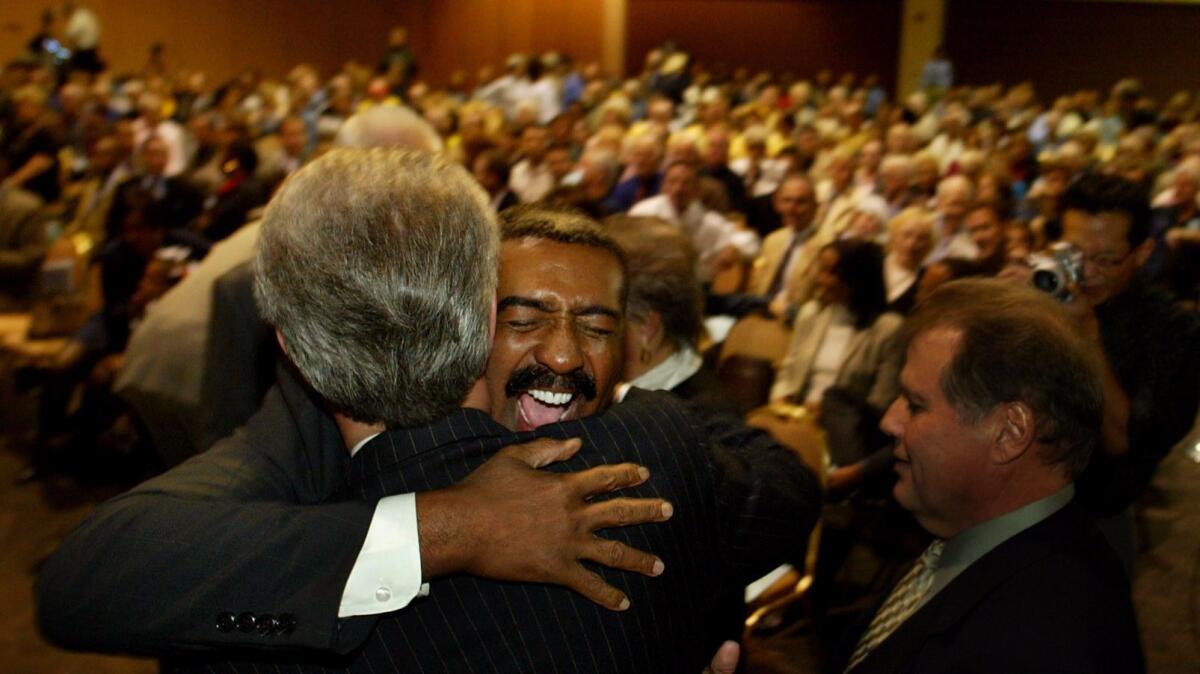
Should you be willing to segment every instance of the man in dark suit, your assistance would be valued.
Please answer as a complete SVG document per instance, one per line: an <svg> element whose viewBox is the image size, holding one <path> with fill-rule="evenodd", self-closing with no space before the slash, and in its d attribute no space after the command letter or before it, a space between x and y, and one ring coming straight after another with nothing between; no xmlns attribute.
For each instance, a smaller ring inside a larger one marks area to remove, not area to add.
<svg viewBox="0 0 1200 674"><path fill-rule="evenodd" d="M128 179L117 188L119 193L131 190L139 190L149 197L155 222L167 229L176 229L185 227L203 211L203 195L184 178L167 176L168 150L166 143L159 136L151 136L142 144L141 155L144 173Z"/></svg>
<svg viewBox="0 0 1200 674"><path fill-rule="evenodd" d="M852 642L845 670L857 674L880 672L1001 672L1070 671L1138 673L1145 669L1128 583L1115 556L1085 511L1074 502L1074 479L1080 474L1097 442L1102 413L1102 387L1092 361L1055 302L1031 289L992 280L965 280L947 284L929 297L909 322L907 360L900 377L901 395L888 411L880 427L896 438L896 498L936 540L892 591Z"/></svg>
<svg viewBox="0 0 1200 674"><path fill-rule="evenodd" d="M454 273L457 283L438 276L416 276L423 293L390 295L373 308L356 350L297 342L290 359L303 361L306 381L318 382L324 400L312 401L307 390L285 377L244 429L206 453L96 509L44 565L37 588L39 622L47 637L68 648L166 655L236 647L347 652L359 647L380 613L402 608L418 594L421 582L450 572L567 585L610 610L628 603L625 595L579 564L582 558L650 574L659 558L624 546L615 549L591 533L597 529L665 519L661 498L589 503L584 500L646 480L636 464L607 466L559 476L532 470L571 455L579 443L543 442L504 449L447 493L402 494L382 499L343 501L350 447L338 425L355 432L363 425L338 411L336 425L323 410L370 409L358 415L413 427L456 409L483 368L494 274L494 221L466 173L423 155L359 150L325 162L340 162L338 189L329 195L298 178L268 219L275 242L301 232L290 224L307 213L309 224L330 203L310 195L346 202L363 189L357 177L374 176L372 199L353 199L376 220L361 213L344 224L360 246L382 234L439 234L440 273ZM348 259L335 255L344 229L336 228L329 243L307 252L332 263L314 283L342 294L360 278L350 261L377 271L396 267L392 247ZM377 398L368 384L353 402L328 378L384 357L392 368L409 367L405 379L382 373L387 396ZM407 342L369 318L407 301L418 306L398 314L402 322L424 308L424 321L407 325ZM393 221L396 194L411 194L408 211L418 222ZM328 311L364 312L362 304L324 303ZM407 349L427 334L426 348L416 357ZM409 253L429 262L429 251L412 243ZM376 168L354 175L359 159ZM344 329L346 316L336 316L331 324ZM305 174L316 180L324 175L319 168ZM311 365L314 355L331 370ZM419 274L420 264L401 268Z"/></svg>
<svg viewBox="0 0 1200 674"><path fill-rule="evenodd" d="M590 449L576 458L578 466L638 455L662 467L661 482L647 488L688 506L687 524L660 535L637 527L617 542L591 538L589 527L583 532L593 549L579 553L579 558L625 560L617 565L655 576L663 570L662 564L641 564L627 544L661 544L672 550L671 588L646 587L634 577L598 575L580 568L581 583L614 583L633 599L633 618L616 621L564 592L542 586L494 584L456 577L433 586L430 600L416 603L404 611L387 615L372 632L373 621L352 620L337 625L333 646L320 642L322 628L329 630L336 621L321 622L322 614L332 617L336 591L324 593L324 607L302 621L286 609L290 597L271 587L290 583L289 572L279 572L277 583L261 583L235 604L220 610L213 600L229 601L231 595L206 594L194 609L204 628L195 630L195 645L203 645L218 632L227 635L225 644L277 648L295 644L303 622L311 647L343 653L355 648L369 632L366 647L345 657L324 662L336 666L400 668L401 660L416 668L454 661L453 671L496 663L503 669L541 669L539 664L588 655L588 669L651 671L681 668L696 672L712 650L702 631L708 609L702 591L697 599L685 600L693 583L733 583L762 569L773 555L787 555L787 543L805 538L808 514L795 515L790 502L773 496L790 493L775 486L791 457L757 456L753 463L731 451L709 453L674 401L635 396L610 417L597 416L572 426L553 425L542 432L557 435L584 435ZM425 293L403 293L392 303L373 306L325 276L345 277L351 286L397 273L423 274L421 265L398 263L396 246L405 251L403 240L387 247L390 222L358 225L358 232L333 231L319 237L329 223L318 223L316 236L311 229L274 226L270 211L263 231L260 268L303 274L308 290L271 272L260 278L260 289L267 285L263 312L279 329L284 347L305 377L335 410L342 441L357 450L352 466L348 493L364 496L371 502L380 496L449 484L488 458L501 444L527 436L513 436L481 412L465 409L442 411L448 403L454 407L469 381L472 359L478 360L478 330L456 337L446 334L460 323L478 327L475 316L485 315L491 292L477 292L494 254L476 226L440 239L441 246L429 246L430 238L440 232L422 232L414 222L411 243L422 257L437 253L425 266L441 275L416 277ZM483 547L426 518L426 508L447 501L461 501L457 488L417 500L421 523L421 566L453 571L470 570L510 580L529 580L530 574L508 576L487 567L495 561L478 555ZM443 175L429 185L404 184L428 189L387 190L383 196L423 194L411 213L429 213L434 223L460 223L484 203L482 195L471 209L445 192L460 184ZM577 318L566 322L559 338L574 334L588 343L600 340L605 328L590 323L596 306L616 305L617 309L597 314L610 320L620 308L620 293L610 286L604 303L586 303ZM302 216L288 204L287 191L336 199L352 181L356 192L365 192L358 174L331 189L315 191L294 178L273 208L282 223ZM246 431L269 433L271 428L301 427L321 415L302 410L293 422L263 425L257 422L268 412L295 409L289 403L304 400L304 396L272 394ZM543 475L544 486L520 491L532 504L496 499L491 516L502 522L508 510L526 511L562 489L552 475ZM333 354L307 328L313 324L345 331L348 321L356 322L353 339L342 340ZM234 462L240 457L226 444L175 471L201 484L195 466L213 462L212 453ZM363 260L334 254L332 260L353 264L329 269L330 248L357 244ZM332 157L317 166L340 162L343 177L368 163L364 158ZM406 321L421 313L406 333L379 318L381 307ZM515 546L531 566L545 565L546 549ZM280 476L280 467L298 463L294 457L263 458L268 475ZM339 303L295 295L327 288L341 294ZM353 558L330 556L322 567L336 566L341 579ZM381 425L354 420L382 418L403 429L375 436ZM335 380L356 369L366 381L346 387ZM609 502L613 511L637 513L635 503L623 499ZM401 359L362 352L379 350L381 344L395 344ZM380 167L383 175L403 177L404 161ZM330 438L329 429L311 428L297 434L303 438ZM253 469L225 470L223 480L243 480ZM605 259L601 278L612 279L616 259ZM545 629L570 631L573 638L561 642ZM660 638L646 648L640 645L651 627ZM239 555L233 564L250 573L252 561ZM611 381L586 398L603 400ZM192 577L174 587L190 587L189 582L212 585L203 578ZM420 415L441 420L417 430ZM290 567L290 577L312 575L310 570ZM347 537L362 547L362 523L355 534ZM413 279L386 279L402 287L411 287ZM665 659L679 647L686 656L670 662ZM506 530L468 533L505 537ZM478 517L483 514L459 507L462 516ZM468 486L494 459L462 483ZM393 367L414 368L394 378ZM435 352L422 351L422 341L436 346ZM559 532L575 540L578 528ZM573 628L562 624L564 615L572 615ZM439 621L455 615L449 630ZM447 321L446 312L457 312L458 321ZM307 205L316 212L332 203ZM260 580L277 575L253 571ZM423 359L408 359L411 353L426 353ZM455 258L455 254L471 256L471 263ZM553 349L564 349L562 342L551 340ZM444 270L454 270L454 279L446 279ZM381 359L382 373L370 367ZM549 392L559 397L565 392L551 387ZM312 455L302 444L294 451ZM699 544L698 555L686 553ZM521 603L510 603L514 591ZM548 623L556 610L560 619ZM406 228L397 236L410 236Z"/></svg>

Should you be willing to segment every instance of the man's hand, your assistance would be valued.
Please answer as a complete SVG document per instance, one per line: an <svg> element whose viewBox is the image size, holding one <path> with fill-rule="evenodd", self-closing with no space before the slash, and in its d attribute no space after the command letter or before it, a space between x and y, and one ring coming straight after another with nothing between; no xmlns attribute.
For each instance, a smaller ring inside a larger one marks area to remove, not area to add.
<svg viewBox="0 0 1200 674"><path fill-rule="evenodd" d="M740 655L740 645L734 641L726 641L721 646L714 656L709 666L702 674L734 674L737 668L738 662Z"/></svg>
<svg viewBox="0 0 1200 674"><path fill-rule="evenodd" d="M663 562L653 555L595 535L596 529L664 521L674 513L671 504L661 499L618 498L592 503L590 497L642 484L649 477L646 468L631 464L601 466L577 473L560 474L537 469L569 458L579 450L580 441L542 439L504 449L455 487L417 494L418 524L424 579L460 572L500 580L554 584L568 587L610 610L623 610L629 607L629 599L579 562L585 560L654 577L663 572Z"/></svg>

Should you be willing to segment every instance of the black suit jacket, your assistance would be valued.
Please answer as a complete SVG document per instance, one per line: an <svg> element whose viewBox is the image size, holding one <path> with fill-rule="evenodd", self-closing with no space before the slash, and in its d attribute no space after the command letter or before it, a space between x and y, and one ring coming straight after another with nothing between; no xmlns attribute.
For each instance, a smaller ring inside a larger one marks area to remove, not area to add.
<svg viewBox="0 0 1200 674"><path fill-rule="evenodd" d="M972 564L907 620L855 668L851 674L902 673L1069 672L1137 674L1145 669L1128 583L1116 556L1081 507L1071 503L1045 520L1006 541ZM847 641L846 661L874 612L870 612Z"/></svg>
<svg viewBox="0 0 1200 674"><path fill-rule="evenodd" d="M530 669L529 661L493 649L497 642L523 639L533 658L596 655L599 667L627 671L697 670L715 648L702 631L713 584L740 584L802 546L812 522L810 476L786 450L709 451L700 436L700 424L666 393L637 393L605 415L539 430L541 434L584 437L585 447L575 459L554 468L565 471L612 460L638 460L651 467L652 479L632 493L664 495L676 504L676 515L669 524L614 530L607 534L663 556L668 572L656 580L601 569L608 580L630 593L634 609L620 616L595 607L566 590L453 578L435 582L432 596L380 621L382 631L372 632L378 617L335 618L342 590L364 539L378 495L445 485L466 475L503 444L532 437L507 433L480 413L465 411L425 430L386 434L364 449L352 468L336 429L297 383L284 376L246 427L207 452L99 507L45 564L37 582L38 620L49 639L68 648L173 655L228 649L290 649L295 661L297 649L378 656L388 648L403 649L406 637L421 647L409 651L436 669L440 650L483 637L471 656L487 655L503 670ZM294 615L295 629L285 634L218 630L219 615ZM503 597L517 590L541 597L533 608L515 608L513 614L479 613L479 603L459 604L461 596ZM589 638L566 643L539 630L561 628ZM445 611L469 619L446 628ZM411 633L398 629L406 618L420 623ZM384 635L391 634L358 650L370 634ZM471 660L473 667L488 668L486 660ZM552 606L557 613L544 613L536 606ZM337 500L339 490L356 498Z"/></svg>
<svg viewBox="0 0 1200 674"><path fill-rule="evenodd" d="M212 295L212 304L199 406L200 410L201 450L208 448L244 424L259 408L265 395L275 381L275 368L279 351L273 328L262 319L257 307L253 291L253 263L248 261L234 267L214 281Z"/></svg>

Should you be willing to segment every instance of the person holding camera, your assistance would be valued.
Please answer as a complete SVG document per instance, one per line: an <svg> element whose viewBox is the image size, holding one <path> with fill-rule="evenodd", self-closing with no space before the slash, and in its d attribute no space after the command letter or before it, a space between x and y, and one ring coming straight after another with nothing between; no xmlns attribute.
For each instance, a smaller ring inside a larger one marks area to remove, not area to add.
<svg viewBox="0 0 1200 674"><path fill-rule="evenodd" d="M1200 394L1196 374L1200 369L1200 317L1183 309L1172 295L1148 282L1140 271L1156 245L1149 235L1150 212L1147 193L1135 183L1117 176L1092 174L1081 177L1067 191L1063 216L1063 243L1050 254L1053 263L1036 265L1034 284L1058 297L1065 312L1094 353L1103 375L1105 405L1100 446L1078 482L1080 500L1090 509L1131 574L1134 556L1131 504L1149 482L1159 462L1186 435L1195 420ZM1048 284L1035 282L1045 269L1053 276L1057 265L1058 277Z"/></svg>

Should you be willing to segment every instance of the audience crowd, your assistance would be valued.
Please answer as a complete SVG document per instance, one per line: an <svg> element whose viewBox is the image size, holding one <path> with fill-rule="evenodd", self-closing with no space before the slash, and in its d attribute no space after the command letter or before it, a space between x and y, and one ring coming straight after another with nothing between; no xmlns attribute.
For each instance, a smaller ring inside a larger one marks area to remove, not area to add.
<svg viewBox="0 0 1200 674"><path fill-rule="evenodd" d="M893 99L874 75L818 71L814 76L712 68L670 44L649 53L640 72L622 80L559 53L511 55L500 70L458 71L443 88L425 82L403 29L395 29L376 68L353 61L331 74L301 63L280 80L252 69L219 83L199 71L168 73L155 58L139 73L105 70L93 50L87 62L57 59L44 49L4 65L0 85L0 312L32 312L35 334L66 336L68 345L54 361L24 370L20 381L40 392L33 474L75 453L115 449L130 428L161 468L181 462L236 426L218 401L228 380L210 375L227 362L209 322L225 311L219 278L251 259L262 209L289 176L336 145L364 145L387 109L410 111L437 132L427 145L472 174L497 212L526 204L577 212L601 222L627 258L629 277L625 359L612 376L645 389L671 390L737 414L765 406L775 414L808 415L824 430L832 464L822 477L827 501L848 504L849 519L827 521L820 580L831 584L848 549L886 509L896 457L879 424L897 396L913 393L902 381L906 318L949 280L993 276L1052 292L1102 374L1105 411L1099 446L1078 472L1078 498L1098 521L1129 572L1135 563L1130 506L1150 481L1156 466L1195 421L1200 354L1200 97L1183 91L1162 102L1146 96L1136 78L1044 100L1030 83L958 85L946 68L925 88ZM747 324L783 334L778 357L745 359L719 345ZM194 373L182 373L146 352L167 347L190 352Z"/></svg>

